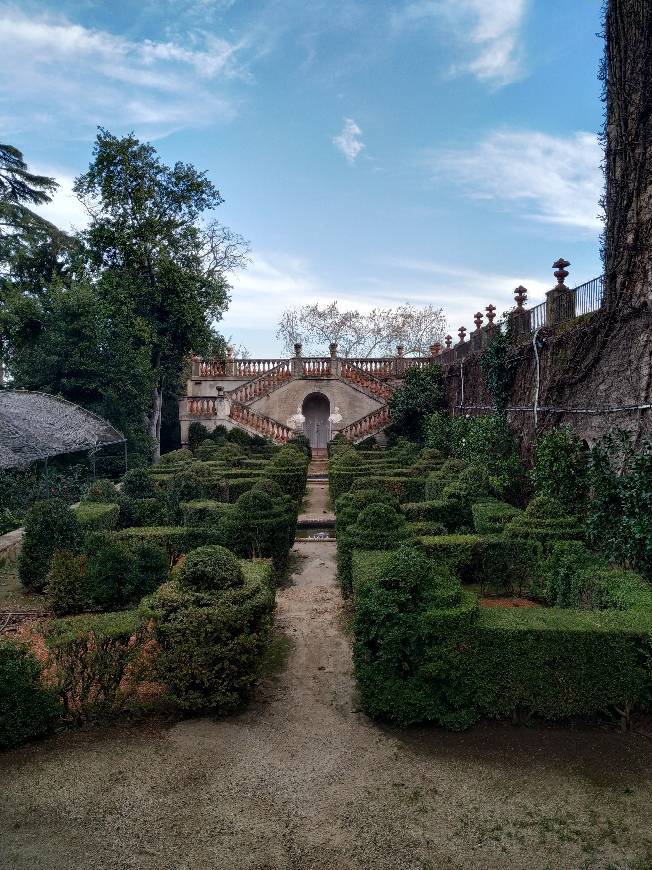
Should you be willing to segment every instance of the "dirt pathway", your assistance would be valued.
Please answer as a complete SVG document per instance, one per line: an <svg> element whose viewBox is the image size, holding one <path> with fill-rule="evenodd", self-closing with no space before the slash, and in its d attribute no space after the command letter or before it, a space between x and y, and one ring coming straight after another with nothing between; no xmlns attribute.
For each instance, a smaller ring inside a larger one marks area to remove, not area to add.
<svg viewBox="0 0 652 870"><path fill-rule="evenodd" d="M265 686L243 715L220 721L190 720L168 726L121 727L67 735L6 755L0 761L0 869L65 870L206 870L212 868L263 870L438 870L442 868L607 868L616 870L652 868L651 744L640 737L590 729L549 728L518 729L506 724L486 724L460 735L434 729L390 730L369 721L357 708L349 638L335 577L335 544L306 542L297 545L297 565L290 584L278 592L278 625L292 643L285 671ZM305 510L312 512L321 497L316 492Z"/></svg>

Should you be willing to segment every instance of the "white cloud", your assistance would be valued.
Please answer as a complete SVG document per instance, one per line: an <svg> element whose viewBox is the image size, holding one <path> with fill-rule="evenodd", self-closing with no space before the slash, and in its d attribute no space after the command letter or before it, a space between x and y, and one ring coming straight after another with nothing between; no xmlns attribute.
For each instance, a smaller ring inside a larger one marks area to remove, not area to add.
<svg viewBox="0 0 652 870"><path fill-rule="evenodd" d="M33 170L37 173L55 178L59 186L53 195L50 203L33 207L35 211L59 228L67 232L84 229L89 221L89 216L73 191L74 177L68 172L49 167L36 166Z"/></svg>
<svg viewBox="0 0 652 870"><path fill-rule="evenodd" d="M472 197L520 204L528 218L539 221L576 227L592 233L600 229L599 203L603 182L601 167L602 153L600 144L594 133L578 132L559 137L532 131L500 131L491 134L473 148L459 151L431 152L425 161L437 178L448 176L461 183Z"/></svg>
<svg viewBox="0 0 652 870"><path fill-rule="evenodd" d="M4 103L12 101L23 117L25 127L62 124L70 131L70 125L80 124L84 133L99 124L141 125L152 138L186 126L198 126L220 117L229 117L233 111L226 96L216 92L218 83L223 86L232 79L249 77L239 62L240 45L208 34L199 39L189 36L184 43L170 41L130 40L105 30L91 29L59 17L28 17L6 7L0 7L0 74L12 86L3 90ZM25 105L31 114L25 117Z"/></svg>
<svg viewBox="0 0 652 870"><path fill-rule="evenodd" d="M361 139L362 131L355 121L349 118L345 118L343 127L341 133L333 138L333 143L336 147L345 157L349 163L353 163L365 146Z"/></svg>
<svg viewBox="0 0 652 870"><path fill-rule="evenodd" d="M479 80L495 87L505 86L523 77L524 72L521 46L522 38L522 27L526 13L528 0L414 0L393 17L394 25L401 27L430 18L440 23L452 35L465 57L453 66L451 73L456 74L464 72L471 73Z"/></svg>

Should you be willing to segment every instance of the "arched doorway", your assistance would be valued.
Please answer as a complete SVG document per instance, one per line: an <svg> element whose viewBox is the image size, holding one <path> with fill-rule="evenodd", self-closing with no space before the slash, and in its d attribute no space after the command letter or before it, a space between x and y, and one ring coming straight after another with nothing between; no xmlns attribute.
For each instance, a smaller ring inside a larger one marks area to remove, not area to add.
<svg viewBox="0 0 652 870"><path fill-rule="evenodd" d="M330 403L327 397L320 393L312 393L305 398L302 407L302 413L305 418L304 431L310 442L312 448L319 449L326 448L329 438L329 425Z"/></svg>

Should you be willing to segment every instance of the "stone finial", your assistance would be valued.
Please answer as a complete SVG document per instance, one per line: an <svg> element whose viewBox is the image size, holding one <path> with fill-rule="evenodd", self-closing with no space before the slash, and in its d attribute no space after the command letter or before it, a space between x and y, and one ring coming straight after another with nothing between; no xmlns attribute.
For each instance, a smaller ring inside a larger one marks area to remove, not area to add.
<svg viewBox="0 0 652 870"><path fill-rule="evenodd" d="M397 356L399 357L403 357L404 355L404 345L400 344L397 347Z"/></svg>
<svg viewBox="0 0 652 870"><path fill-rule="evenodd" d="M331 358L336 358L337 354L338 344L335 342L331 342L329 346L329 349Z"/></svg>
<svg viewBox="0 0 652 870"><path fill-rule="evenodd" d="M487 313L487 317L488 323L491 327L496 316L496 307L491 304L484 309Z"/></svg>
<svg viewBox="0 0 652 870"><path fill-rule="evenodd" d="M234 349L231 345L227 345L226 349L226 353L227 359L232 360L234 356Z"/></svg>
<svg viewBox="0 0 652 870"><path fill-rule="evenodd" d="M430 345L430 353L431 359L439 355L441 351L441 345L439 342L435 342Z"/></svg>
<svg viewBox="0 0 652 870"><path fill-rule="evenodd" d="M452 345L452 336L450 335L446 335L445 339L446 349L450 349Z"/></svg>
<svg viewBox="0 0 652 870"><path fill-rule="evenodd" d="M478 334L481 330L483 318L483 314L481 312L477 312L474 316L474 322L476 326L476 331Z"/></svg>
<svg viewBox="0 0 652 870"><path fill-rule="evenodd" d="M514 291L514 297L517 304L517 309L522 311L524 303L527 299L527 289L520 284Z"/></svg>
<svg viewBox="0 0 652 870"><path fill-rule="evenodd" d="M563 258L560 258L553 264L554 274L557 279L558 288L564 288L565 286L564 282L569 273L566 268L572 264Z"/></svg>
<svg viewBox="0 0 652 870"><path fill-rule="evenodd" d="M223 398L224 396L224 387L222 386L217 386L216 390L218 398Z"/></svg>
<svg viewBox="0 0 652 870"><path fill-rule="evenodd" d="M467 331L465 327L461 326L458 331L459 339L459 343L464 343L465 337Z"/></svg>
<svg viewBox="0 0 652 870"><path fill-rule="evenodd" d="M300 357L302 352L302 343L298 342L297 341L294 345L294 351L295 357Z"/></svg>

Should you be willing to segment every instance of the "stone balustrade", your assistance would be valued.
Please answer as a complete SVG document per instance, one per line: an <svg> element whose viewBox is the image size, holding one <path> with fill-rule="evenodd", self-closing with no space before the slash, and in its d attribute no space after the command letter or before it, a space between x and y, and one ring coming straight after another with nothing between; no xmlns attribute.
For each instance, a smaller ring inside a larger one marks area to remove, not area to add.
<svg viewBox="0 0 652 870"><path fill-rule="evenodd" d="M350 358L345 361L366 373L378 379L383 379L396 377L396 360L393 358Z"/></svg>
<svg viewBox="0 0 652 870"><path fill-rule="evenodd" d="M385 383L348 360L343 360L340 367L340 375L348 382L355 386L360 388L380 401L386 402L395 391Z"/></svg>
<svg viewBox="0 0 652 870"><path fill-rule="evenodd" d="M340 430L340 433L351 441L355 443L380 432L390 423L390 413L389 408L385 405Z"/></svg>
<svg viewBox="0 0 652 870"><path fill-rule="evenodd" d="M294 435L293 430L273 419L257 412L246 406L237 402L232 402L229 416L234 422L251 430L260 435L269 439L278 444L284 444Z"/></svg>
<svg viewBox="0 0 652 870"><path fill-rule="evenodd" d="M289 360L283 360L272 369L252 380L236 388L228 393L229 398L240 403L245 404L255 400L263 394L267 394L278 388L292 379L292 372Z"/></svg>
<svg viewBox="0 0 652 870"><path fill-rule="evenodd" d="M332 374L332 358L303 358L302 373L303 377L330 377Z"/></svg>
<svg viewBox="0 0 652 870"><path fill-rule="evenodd" d="M187 413L192 416L205 417L216 416L217 412L217 399L212 397L189 397L186 399L187 405Z"/></svg>

